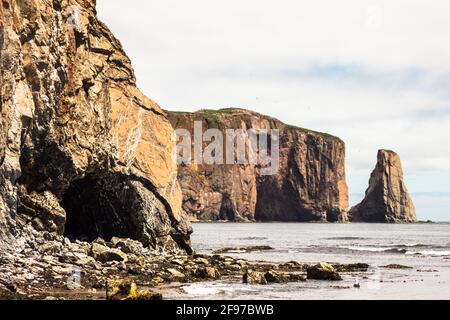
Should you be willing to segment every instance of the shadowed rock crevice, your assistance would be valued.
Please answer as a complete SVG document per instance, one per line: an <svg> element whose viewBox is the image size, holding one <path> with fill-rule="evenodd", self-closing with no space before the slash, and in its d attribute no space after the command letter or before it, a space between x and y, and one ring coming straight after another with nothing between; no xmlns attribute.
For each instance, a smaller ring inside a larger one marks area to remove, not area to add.
<svg viewBox="0 0 450 320"><path fill-rule="evenodd" d="M225 220L234 221L238 218L239 214L238 214L234 204L230 197L229 193L225 193L222 197L222 201L220 209L220 215L219 215L221 220Z"/></svg>
<svg viewBox="0 0 450 320"><path fill-rule="evenodd" d="M304 222L321 220L320 216L316 218L311 209L306 209L304 204L302 204L300 199L296 195L297 193L292 184L287 180L282 182L281 185L275 181L270 177L262 177L257 180L257 200L255 208L255 220L260 221L277 221Z"/></svg>
<svg viewBox="0 0 450 320"><path fill-rule="evenodd" d="M326 218L327 222L338 222L340 218L341 213L337 210L329 209L326 214Z"/></svg>
<svg viewBox="0 0 450 320"><path fill-rule="evenodd" d="M74 181L63 195L62 206L66 212L65 236L74 239L78 239L91 241L99 237L109 240L114 236L125 238L130 238L136 240L135 227L131 218L128 210L124 210L123 205L117 197L112 198L109 193L104 184L106 181L93 177L87 177L83 179ZM122 199L123 203L127 199Z"/></svg>
<svg viewBox="0 0 450 320"><path fill-rule="evenodd" d="M64 234L70 238L91 241L99 237L108 240L113 237L128 238L140 241L145 245L158 246L162 240L170 238L181 247L189 252L189 247L186 243L186 234L189 235L192 231L189 226L185 226L182 222L178 221L168 213L167 206L156 193L149 192L148 188L140 181L120 174L105 174L101 175L88 175L81 179L73 181L64 194L61 204L67 215Z"/></svg>

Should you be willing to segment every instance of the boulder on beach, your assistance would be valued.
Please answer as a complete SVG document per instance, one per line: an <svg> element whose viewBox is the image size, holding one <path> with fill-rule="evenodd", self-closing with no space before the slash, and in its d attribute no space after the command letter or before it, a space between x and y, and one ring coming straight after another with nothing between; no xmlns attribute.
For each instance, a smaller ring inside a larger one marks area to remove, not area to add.
<svg viewBox="0 0 450 320"><path fill-rule="evenodd" d="M307 268L307 279L322 280L338 281L342 280L341 276L336 271L333 266L327 263L323 262L322 262L318 264Z"/></svg>
<svg viewBox="0 0 450 320"><path fill-rule="evenodd" d="M128 256L124 253L118 249L106 247L98 243L92 243L89 254L96 260L100 262L104 263L112 261L124 262L128 261Z"/></svg>
<svg viewBox="0 0 450 320"><path fill-rule="evenodd" d="M116 280L114 281L108 281L106 291L108 301L109 300L162 300L162 295L157 293L152 292L148 290L139 290L135 282L128 280Z"/></svg>
<svg viewBox="0 0 450 320"><path fill-rule="evenodd" d="M244 273L243 278L243 283L250 284L267 284L267 281L263 272L248 270Z"/></svg>
<svg viewBox="0 0 450 320"><path fill-rule="evenodd" d="M196 277L204 279L219 279L221 275L219 271L216 268L212 267L199 267L196 271L195 273Z"/></svg>

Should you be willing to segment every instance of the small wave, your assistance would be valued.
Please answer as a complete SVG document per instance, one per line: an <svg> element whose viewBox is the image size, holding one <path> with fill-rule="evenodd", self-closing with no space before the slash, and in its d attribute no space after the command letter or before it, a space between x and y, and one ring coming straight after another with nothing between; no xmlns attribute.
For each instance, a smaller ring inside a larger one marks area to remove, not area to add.
<svg viewBox="0 0 450 320"><path fill-rule="evenodd" d="M406 249L402 248L394 248L392 249L387 250L384 252L393 253L399 253L406 254L408 251Z"/></svg>
<svg viewBox="0 0 450 320"><path fill-rule="evenodd" d="M245 237L241 238L237 238L239 240L265 240L269 238L266 237ZM230 238L234 240L235 238Z"/></svg>
<svg viewBox="0 0 450 320"><path fill-rule="evenodd" d="M347 237L333 237L323 238L326 240L365 240L370 238L360 237L353 237L349 236Z"/></svg>
<svg viewBox="0 0 450 320"><path fill-rule="evenodd" d="M423 244L412 243L408 244L409 243L405 244L396 245L396 247L411 248L423 248L432 247L436 247L438 246L434 246Z"/></svg>
<svg viewBox="0 0 450 320"><path fill-rule="evenodd" d="M232 249L225 251L228 253L244 253L248 252L246 250L238 249Z"/></svg>
<svg viewBox="0 0 450 320"><path fill-rule="evenodd" d="M341 248L354 251L376 252L389 253L397 253L409 255L437 256L450 256L450 250L427 250L413 251L405 249L407 248L430 247L426 245L400 245L395 247L379 247L357 246L346 246Z"/></svg>
<svg viewBox="0 0 450 320"><path fill-rule="evenodd" d="M229 295L235 293L237 289L242 292L251 292L255 290L247 286L237 288L235 284L219 283L215 284L207 283L195 283L191 284L185 285L181 287L184 292L190 296L196 296L202 298L202 297L217 296L224 296Z"/></svg>
<svg viewBox="0 0 450 320"><path fill-rule="evenodd" d="M374 252L396 253L401 253L403 254L407 252L407 250L403 248L389 247L376 247L358 246L350 246L346 247L340 247L342 248L354 251Z"/></svg>
<svg viewBox="0 0 450 320"><path fill-rule="evenodd" d="M358 246L343 246L345 247L340 247L342 248L355 251L359 251L376 252L385 252L393 250L396 250L396 248L392 247L376 247Z"/></svg>
<svg viewBox="0 0 450 320"><path fill-rule="evenodd" d="M186 286L181 287L187 294L197 296L212 295L221 293L222 290L215 288L213 288L208 286L196 285L190 285Z"/></svg>
<svg viewBox="0 0 450 320"><path fill-rule="evenodd" d="M229 247L216 250L212 253L218 254L231 253L245 253L257 251L263 251L274 250L274 248L270 246L266 245L259 245L259 246L239 247Z"/></svg>
<svg viewBox="0 0 450 320"><path fill-rule="evenodd" d="M445 256L450 256L450 251L441 251L429 250L425 250L423 251L419 251L413 252L415 251L409 251L405 253L408 255L415 255L432 256L440 257Z"/></svg>

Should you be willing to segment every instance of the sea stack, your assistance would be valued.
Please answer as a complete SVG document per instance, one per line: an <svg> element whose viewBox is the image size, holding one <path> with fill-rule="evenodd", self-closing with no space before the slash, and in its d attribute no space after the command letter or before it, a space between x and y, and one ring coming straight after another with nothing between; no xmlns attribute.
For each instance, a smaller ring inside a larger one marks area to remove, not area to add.
<svg viewBox="0 0 450 320"><path fill-rule="evenodd" d="M365 197L361 203L352 208L349 212L349 219L353 222L383 222L394 223L417 222L415 208L403 179L403 172L401 162L399 155L392 151L388 150L378 150L378 159L376 167L371 175L368 188Z"/></svg>

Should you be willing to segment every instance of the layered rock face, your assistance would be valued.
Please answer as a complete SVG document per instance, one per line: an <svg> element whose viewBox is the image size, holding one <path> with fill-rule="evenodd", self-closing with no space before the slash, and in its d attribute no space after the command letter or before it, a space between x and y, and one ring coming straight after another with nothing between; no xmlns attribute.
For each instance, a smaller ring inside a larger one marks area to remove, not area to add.
<svg viewBox="0 0 450 320"><path fill-rule="evenodd" d="M414 205L408 193L408 191L403 179L403 172L401 162L399 155L392 151L386 150L379 150L377 165L371 175L368 188L365 197L361 203L352 208L349 212L349 217L351 221L358 222L416 222L417 220Z"/></svg>
<svg viewBox="0 0 450 320"><path fill-rule="evenodd" d="M183 191L183 208L193 217L202 220L226 220L237 221L241 220L276 221L345 221L348 207L348 191L345 179L345 144L339 139L329 135L286 125L280 121L257 113L241 109L224 109L220 110L202 110L196 113L168 112L169 119L175 128L188 130L194 136L194 121L201 121L203 130L218 128L223 133L228 129L256 130L263 129L279 129L279 170L273 175L262 175L260 166L249 164L236 164L212 165L191 163L179 165L178 177ZM245 138L247 148L251 146L246 136Z"/></svg>
<svg viewBox="0 0 450 320"><path fill-rule="evenodd" d="M32 242L36 237L55 238L67 237L93 239L97 237L109 238L116 236L135 239L152 246L176 244L189 250L190 226L181 209L182 194L177 179L177 169L172 154L175 145L171 138L173 130L164 113L156 103L146 97L136 88L135 77L131 64L120 43L96 17L95 0L4 0L0 5L1 112L0 125L0 238L3 243L17 244L17 238Z"/></svg>

